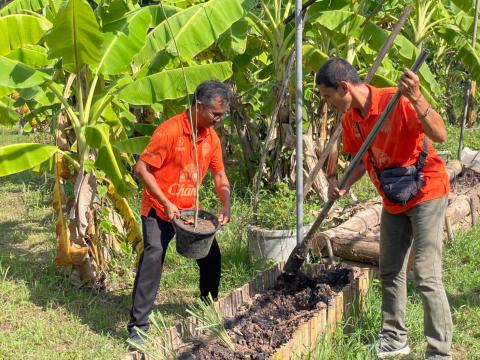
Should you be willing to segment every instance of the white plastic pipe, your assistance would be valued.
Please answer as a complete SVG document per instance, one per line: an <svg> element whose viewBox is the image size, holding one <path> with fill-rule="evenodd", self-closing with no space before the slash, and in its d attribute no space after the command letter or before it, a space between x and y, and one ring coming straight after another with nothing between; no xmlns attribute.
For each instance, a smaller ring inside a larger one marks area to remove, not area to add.
<svg viewBox="0 0 480 360"><path fill-rule="evenodd" d="M296 210L297 244L300 244L303 240L304 207L303 206L304 197L303 188L303 104L303 88L302 84L303 76L303 58L302 54L303 34L303 21L301 12L302 6L302 0L296 0L295 5L295 33L296 71L296 97L295 101L296 107L296 182Z"/></svg>

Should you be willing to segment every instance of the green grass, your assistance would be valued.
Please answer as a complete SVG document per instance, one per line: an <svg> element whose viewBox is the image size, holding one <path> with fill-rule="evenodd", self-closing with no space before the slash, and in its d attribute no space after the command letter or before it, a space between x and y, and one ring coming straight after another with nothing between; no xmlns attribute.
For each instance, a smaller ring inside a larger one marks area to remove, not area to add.
<svg viewBox="0 0 480 360"><path fill-rule="evenodd" d="M65 276L55 269L53 262L56 252L56 242L49 196L49 182L45 183L43 178L25 174L21 174L3 179L1 183L0 210L0 268L10 270L2 278L0 285L0 358L5 359L21 358L38 359L75 359L88 358L109 359L119 357L125 350L123 345L121 324L125 322L123 312L127 310L126 297L113 294L92 294L73 287Z"/></svg>
<svg viewBox="0 0 480 360"><path fill-rule="evenodd" d="M454 327L452 353L454 359L480 359L480 241L480 223L466 233L457 233L454 242L446 245L444 252L444 281L452 312ZM374 279L371 283L364 311L355 318L351 316L344 324L345 328L354 329L349 333L344 333L341 328L334 335L331 341L319 341L317 345L304 359L347 360L362 360L375 359L374 345L380 329L381 317L381 296L379 280ZM423 334L423 314L422 301L410 282L408 286L407 323L412 354L406 358L412 360L424 358L425 342Z"/></svg>
<svg viewBox="0 0 480 360"><path fill-rule="evenodd" d="M451 124L447 124L447 129L448 135L447 140L443 143L439 144L435 144L436 149L440 151L447 151L449 159L456 159L457 157L458 148L460 133L460 128ZM464 142L463 146L471 148L471 149L480 150L480 128L475 127L471 129L465 129L464 136Z"/></svg>

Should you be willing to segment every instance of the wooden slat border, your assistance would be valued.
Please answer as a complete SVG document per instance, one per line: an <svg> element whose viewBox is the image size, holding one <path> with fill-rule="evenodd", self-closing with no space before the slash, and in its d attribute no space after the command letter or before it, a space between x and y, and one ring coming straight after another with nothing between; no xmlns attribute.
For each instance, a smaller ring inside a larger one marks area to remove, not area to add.
<svg viewBox="0 0 480 360"><path fill-rule="evenodd" d="M363 307L365 296L368 289L368 269L363 269L360 277L345 287L342 292L333 297L328 305L323 306L307 321L302 322L295 331L290 341L282 346L271 356L270 360L288 359L294 355L298 356L303 354L318 342L320 338L324 336L325 342L332 335L347 312L347 307L352 306L358 311ZM284 265L282 261L258 275L254 279L221 298L215 304L222 318L232 318L241 305L256 295L273 288L279 275L281 274ZM190 316L168 330L171 341L176 348L182 346L184 338L188 339L199 335L195 328L195 319ZM314 276L325 267L319 264L305 264L302 270L309 276Z"/></svg>

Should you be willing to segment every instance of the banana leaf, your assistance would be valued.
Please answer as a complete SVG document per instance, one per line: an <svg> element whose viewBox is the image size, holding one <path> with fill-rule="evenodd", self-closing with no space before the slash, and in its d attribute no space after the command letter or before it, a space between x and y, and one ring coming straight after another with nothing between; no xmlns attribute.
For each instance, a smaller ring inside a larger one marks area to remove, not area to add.
<svg viewBox="0 0 480 360"><path fill-rule="evenodd" d="M18 144L8 145L0 148L0 177L17 173L34 168L36 166L48 160L57 152L58 148L53 145L30 143L22 143Z"/></svg>
<svg viewBox="0 0 480 360"><path fill-rule="evenodd" d="M114 22L110 23L102 29L105 34L105 42L103 46L102 56L98 66L99 73L114 75L127 71L134 56L144 45L148 27L150 22L151 16L149 12L141 11L136 11L131 14Z"/></svg>
<svg viewBox="0 0 480 360"><path fill-rule="evenodd" d="M22 48L26 45L37 44L47 31L51 28L52 24L47 20L39 15L14 14L0 17L0 34L3 34L0 40L0 55L6 55L14 50Z"/></svg>
<svg viewBox="0 0 480 360"><path fill-rule="evenodd" d="M48 75L23 64L23 63L0 56L0 86L19 89L37 86L43 83L48 79Z"/></svg>
<svg viewBox="0 0 480 360"><path fill-rule="evenodd" d="M213 79L217 79L221 81L228 79L232 75L231 62L222 62L220 63L192 66L182 69L166 70L156 74L141 78L124 87L118 94L119 98L131 104L140 105L150 105L166 99L176 99L184 97L188 94L192 94L200 83L206 80ZM186 77L188 85L188 90L185 85L184 76Z"/></svg>
<svg viewBox="0 0 480 360"><path fill-rule="evenodd" d="M54 25L45 38L49 49L49 58L62 59L62 66L68 71L75 72L84 65L88 64L93 66L98 64L101 58L101 47L104 37L100 30L92 9L86 0L69 0L64 7L62 7L55 18Z"/></svg>

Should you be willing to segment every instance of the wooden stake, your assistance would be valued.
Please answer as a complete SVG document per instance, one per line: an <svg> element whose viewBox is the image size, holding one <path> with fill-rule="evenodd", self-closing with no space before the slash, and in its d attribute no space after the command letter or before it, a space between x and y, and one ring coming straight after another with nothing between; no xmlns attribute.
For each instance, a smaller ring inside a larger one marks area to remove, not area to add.
<svg viewBox="0 0 480 360"><path fill-rule="evenodd" d="M471 219L472 223L472 227L476 225L478 215L477 214L476 207L473 198L470 198L469 201L470 207Z"/></svg>
<svg viewBox="0 0 480 360"><path fill-rule="evenodd" d="M445 216L445 225L447 234L448 242L453 243L454 239L454 236L450 220L448 216L446 214Z"/></svg>

